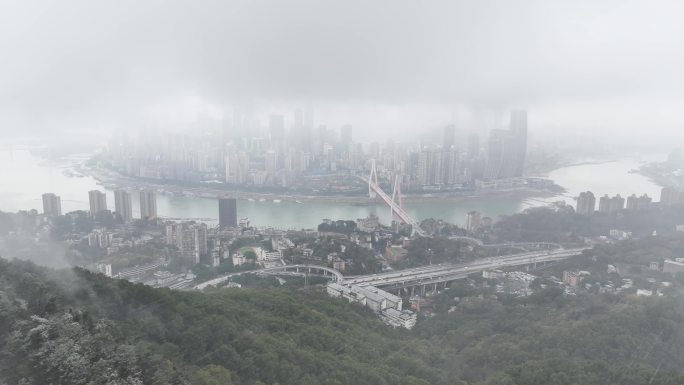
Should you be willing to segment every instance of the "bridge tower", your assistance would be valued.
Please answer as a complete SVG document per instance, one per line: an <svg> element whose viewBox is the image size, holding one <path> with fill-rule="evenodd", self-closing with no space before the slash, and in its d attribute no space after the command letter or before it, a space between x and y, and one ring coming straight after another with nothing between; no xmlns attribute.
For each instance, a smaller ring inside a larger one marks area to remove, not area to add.
<svg viewBox="0 0 684 385"><path fill-rule="evenodd" d="M395 177L390 208L390 216L391 220L394 220L396 211L396 208L403 209L403 206L401 194L401 187L402 177L399 173ZM397 216L398 219L402 219L400 218Z"/></svg>
<svg viewBox="0 0 684 385"><path fill-rule="evenodd" d="M378 182L376 166L376 161L375 159L371 159L371 169L370 174L368 180L369 197L372 198L376 198L376 193L373 189L372 187L373 185L378 186Z"/></svg>

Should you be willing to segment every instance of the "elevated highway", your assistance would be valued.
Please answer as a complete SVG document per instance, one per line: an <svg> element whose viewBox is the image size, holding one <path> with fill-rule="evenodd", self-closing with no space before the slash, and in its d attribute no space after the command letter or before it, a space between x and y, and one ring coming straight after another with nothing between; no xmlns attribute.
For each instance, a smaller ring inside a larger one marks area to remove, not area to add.
<svg viewBox="0 0 684 385"><path fill-rule="evenodd" d="M528 265L534 267L538 264L544 264L569 258L581 254L586 248L578 248L574 249L566 249L537 251L499 257L486 258L462 264L444 264L425 266L409 269L370 275L347 277L341 283L346 284L354 284L364 286L375 286L389 291L411 287L442 284L464 278L470 274L480 272L484 270Z"/></svg>
<svg viewBox="0 0 684 385"><path fill-rule="evenodd" d="M293 276L314 275L326 277L336 282L341 283L344 278L342 273L334 269L325 266L296 264L297 265L286 265L275 267L231 273L199 284L193 287L194 289L201 290L208 287L217 285L227 281L234 277L246 274L273 275L286 275Z"/></svg>
<svg viewBox="0 0 684 385"><path fill-rule="evenodd" d="M533 268L579 255L588 248L575 248L569 249L542 250L498 257L491 257L461 264L441 264L425 266L376 274L345 277L341 272L325 266L297 264L233 273L198 284L194 288L200 290L229 280L233 277L245 274L252 274L301 276L305 274L323 276L341 284L367 286L374 286L387 291L394 291L407 288L422 287L423 289L431 285L436 289L440 285L445 285L449 282L467 277L468 275L486 270L520 266L529 266Z"/></svg>

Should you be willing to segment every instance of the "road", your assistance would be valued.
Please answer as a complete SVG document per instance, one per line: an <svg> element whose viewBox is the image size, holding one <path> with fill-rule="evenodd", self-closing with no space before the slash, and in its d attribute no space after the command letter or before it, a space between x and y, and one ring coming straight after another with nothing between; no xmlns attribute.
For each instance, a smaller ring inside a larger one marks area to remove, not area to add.
<svg viewBox="0 0 684 385"><path fill-rule="evenodd" d="M344 277L341 273L327 267L312 265L289 265L281 267L262 269L233 273L198 284L194 288L200 290L226 281L235 276L248 273L265 274L300 268L309 268L317 270L326 271L339 282L345 284L357 284L363 286L389 287L394 289L398 288L433 284L447 282L466 277L470 274L485 270L547 262L554 262L578 255L589 248L576 248L574 249L564 249L537 251L499 257L492 257L461 264L443 264L423 266L414 268L370 275Z"/></svg>
<svg viewBox="0 0 684 385"><path fill-rule="evenodd" d="M363 286L372 285L372 286L398 288L446 282L465 277L470 274L486 270L557 261L581 254L587 248L578 248L574 249L546 250L506 256L486 258L462 264L439 264L377 274L351 277L345 277L343 284L355 284Z"/></svg>

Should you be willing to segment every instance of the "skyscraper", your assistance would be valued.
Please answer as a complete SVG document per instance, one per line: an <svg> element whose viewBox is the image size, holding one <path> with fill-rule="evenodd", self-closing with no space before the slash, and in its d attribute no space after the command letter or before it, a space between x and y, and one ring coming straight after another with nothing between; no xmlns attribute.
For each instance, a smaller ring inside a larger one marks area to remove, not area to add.
<svg viewBox="0 0 684 385"><path fill-rule="evenodd" d="M579 194L577 204L577 208L576 212L581 215L591 215L595 212L596 200L594 195L591 191L587 191Z"/></svg>
<svg viewBox="0 0 684 385"><path fill-rule="evenodd" d="M516 110L511 113L510 130L491 130L488 149L487 164L485 175L485 179L496 179L518 177L523 176L527 146L527 113L523 110Z"/></svg>
<svg viewBox="0 0 684 385"><path fill-rule="evenodd" d="M49 217L54 217L62 215L61 205L61 201L60 197L53 193L46 193L42 195L43 211L44 214Z"/></svg>
<svg viewBox="0 0 684 385"><path fill-rule="evenodd" d="M290 135L291 139L290 145L300 150L308 152L311 151L311 145L312 141L311 134L312 124L307 123L304 112L300 109L296 109L294 115L294 121Z"/></svg>
<svg viewBox="0 0 684 385"><path fill-rule="evenodd" d="M124 223L129 222L132 218L132 210L131 195L129 192L122 190L115 190L115 210L117 217Z"/></svg>
<svg viewBox="0 0 684 385"><path fill-rule="evenodd" d="M157 210L156 195L155 191L151 190L141 190L140 193L140 209L141 219L156 218L157 216Z"/></svg>
<svg viewBox="0 0 684 385"><path fill-rule="evenodd" d="M600 198L599 201L599 209L598 211L602 213L606 213L610 212L610 210L611 198L606 194Z"/></svg>
<svg viewBox="0 0 684 385"><path fill-rule="evenodd" d="M510 123L510 130L512 137L512 141L514 149L512 152L513 155L512 160L514 162L514 166L513 176L518 177L523 176L527 147L527 112L524 110L515 110L511 112Z"/></svg>
<svg viewBox="0 0 684 385"><path fill-rule="evenodd" d="M98 212L107 210L106 194L100 191L96 190L90 190L89 193L89 200L90 214L94 217Z"/></svg>
<svg viewBox="0 0 684 385"><path fill-rule="evenodd" d="M638 198L637 201L637 209L645 209L650 207L652 203L652 198L647 195L648 194L644 194Z"/></svg>
<svg viewBox="0 0 684 385"><path fill-rule="evenodd" d="M480 226L481 224L481 213L477 211L471 211L467 213L466 220L466 230L470 232L477 230Z"/></svg>
<svg viewBox="0 0 684 385"><path fill-rule="evenodd" d="M453 125L449 125L445 127L444 128L444 132L443 139L442 148L445 152L451 149L451 147L455 145L455 126Z"/></svg>
<svg viewBox="0 0 684 385"><path fill-rule="evenodd" d="M237 200L234 198L220 198L219 201L219 228L233 227L237 227Z"/></svg>
<svg viewBox="0 0 684 385"><path fill-rule="evenodd" d="M635 195L637 194L633 194L627 198L626 203L626 209L629 210L636 210L638 207L638 200L639 198Z"/></svg>
<svg viewBox="0 0 684 385"><path fill-rule="evenodd" d="M618 194L617 195L610 199L610 210L608 211L612 212L624 209L625 207L625 199Z"/></svg>
<svg viewBox="0 0 684 385"><path fill-rule="evenodd" d="M510 177L505 173L506 169L505 166L509 158L510 142L509 132L505 130L496 129L491 131L487 151L487 163L484 176L487 179L496 179Z"/></svg>
<svg viewBox="0 0 684 385"><path fill-rule="evenodd" d="M476 158L479 154L480 150L479 135L477 134L472 134L468 136L467 151L467 156L472 159L472 158Z"/></svg>
<svg viewBox="0 0 684 385"><path fill-rule="evenodd" d="M662 188L661 192L660 201L660 205L664 207L684 203L684 192L677 189L676 187L667 186Z"/></svg>

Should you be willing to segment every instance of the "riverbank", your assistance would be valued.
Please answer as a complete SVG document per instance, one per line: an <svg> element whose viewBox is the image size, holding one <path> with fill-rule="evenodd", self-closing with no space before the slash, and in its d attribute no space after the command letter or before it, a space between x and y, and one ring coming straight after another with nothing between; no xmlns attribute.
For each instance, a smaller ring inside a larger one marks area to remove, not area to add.
<svg viewBox="0 0 684 385"><path fill-rule="evenodd" d="M647 178L657 185L661 187L674 187L680 189L684 189L684 178L681 176L672 175L671 173L661 170L653 169L654 165L650 164L637 169L633 171Z"/></svg>
<svg viewBox="0 0 684 385"><path fill-rule="evenodd" d="M261 201L265 200L277 202L282 201L300 203L331 203L355 205L365 205L375 201L366 195L314 195L260 192L218 188L212 188L211 184L200 186L184 186L176 184L162 183L125 176L107 169L94 167L79 167L78 171L83 174L92 177L105 187L110 189L125 188L139 188L152 189L160 193L178 196L195 197L213 199L224 197ZM519 187L504 189L484 189L475 191L459 192L437 192L414 194L403 194L402 197L404 202L457 202L486 197L515 198L546 198L558 195L564 191L560 186L554 185L552 189L545 189L526 187Z"/></svg>

